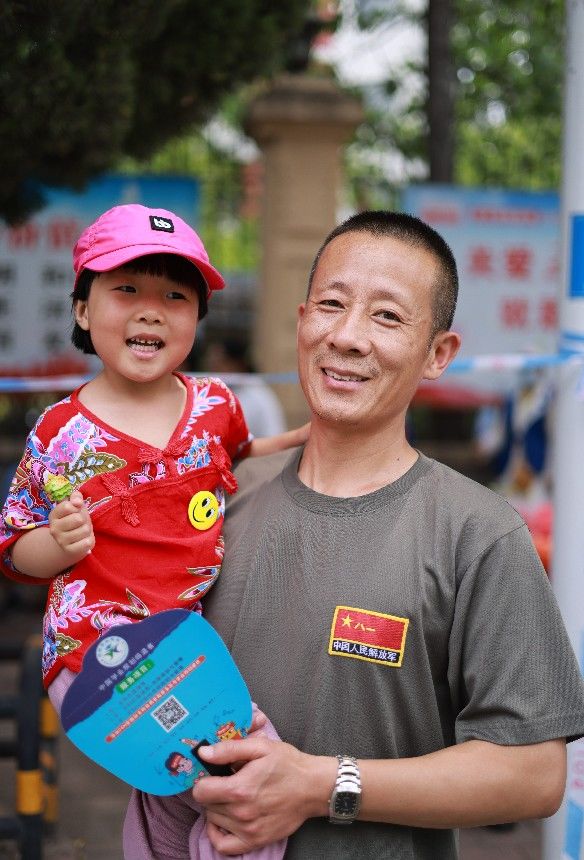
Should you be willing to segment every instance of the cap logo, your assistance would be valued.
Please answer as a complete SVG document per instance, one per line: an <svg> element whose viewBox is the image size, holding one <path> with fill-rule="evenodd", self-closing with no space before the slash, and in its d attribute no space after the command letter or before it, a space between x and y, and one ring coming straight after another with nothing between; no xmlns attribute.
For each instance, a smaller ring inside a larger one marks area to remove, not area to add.
<svg viewBox="0 0 584 860"><path fill-rule="evenodd" d="M174 233L174 226L172 220L158 216L149 216L152 230L160 231L170 233Z"/></svg>

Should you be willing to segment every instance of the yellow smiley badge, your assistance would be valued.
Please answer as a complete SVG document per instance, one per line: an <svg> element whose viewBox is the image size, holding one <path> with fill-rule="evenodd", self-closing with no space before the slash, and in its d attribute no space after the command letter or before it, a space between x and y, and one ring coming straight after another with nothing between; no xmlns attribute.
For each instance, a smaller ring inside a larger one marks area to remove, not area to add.
<svg viewBox="0 0 584 860"><path fill-rule="evenodd" d="M188 514L189 520L193 527L198 530L207 530L213 526L219 515L219 503L214 494L208 491L199 491L191 498L188 508Z"/></svg>

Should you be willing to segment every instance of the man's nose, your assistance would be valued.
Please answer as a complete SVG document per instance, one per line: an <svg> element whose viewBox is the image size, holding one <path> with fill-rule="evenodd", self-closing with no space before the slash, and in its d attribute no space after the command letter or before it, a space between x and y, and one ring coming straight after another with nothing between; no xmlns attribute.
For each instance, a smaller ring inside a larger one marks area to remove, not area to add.
<svg viewBox="0 0 584 860"><path fill-rule="evenodd" d="M356 309L355 311L346 311L338 316L327 338L328 344L341 352L357 352L361 354L368 354L371 348L368 320Z"/></svg>

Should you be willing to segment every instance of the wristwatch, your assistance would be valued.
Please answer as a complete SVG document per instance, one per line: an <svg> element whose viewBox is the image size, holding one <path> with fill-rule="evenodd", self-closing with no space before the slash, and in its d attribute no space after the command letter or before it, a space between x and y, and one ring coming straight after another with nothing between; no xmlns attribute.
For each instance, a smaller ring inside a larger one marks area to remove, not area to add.
<svg viewBox="0 0 584 860"><path fill-rule="evenodd" d="M359 767L354 757L338 755L338 767L336 781L329 802L329 822L337 824L351 824L358 814L361 801L361 783Z"/></svg>

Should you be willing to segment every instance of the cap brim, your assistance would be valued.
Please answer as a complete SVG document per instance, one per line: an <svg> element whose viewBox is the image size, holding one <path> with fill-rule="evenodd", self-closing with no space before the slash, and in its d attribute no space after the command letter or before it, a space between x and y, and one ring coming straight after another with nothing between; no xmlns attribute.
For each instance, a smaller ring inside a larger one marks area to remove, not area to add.
<svg viewBox="0 0 584 860"><path fill-rule="evenodd" d="M182 257L192 263L202 273L208 288L208 298L212 291L224 289L225 281L218 271L209 263L187 253L180 253L176 247L167 246L162 244L155 245L136 245L105 253L92 259L82 266L76 276L74 287L75 292L79 276L84 268L88 268L93 271L100 272L107 272L126 264L140 257L160 253L167 253Z"/></svg>

